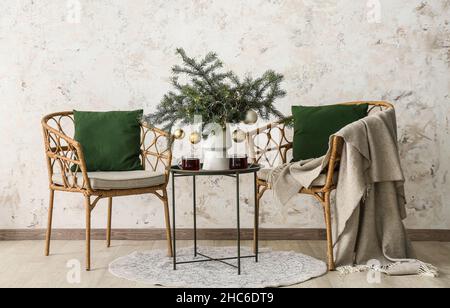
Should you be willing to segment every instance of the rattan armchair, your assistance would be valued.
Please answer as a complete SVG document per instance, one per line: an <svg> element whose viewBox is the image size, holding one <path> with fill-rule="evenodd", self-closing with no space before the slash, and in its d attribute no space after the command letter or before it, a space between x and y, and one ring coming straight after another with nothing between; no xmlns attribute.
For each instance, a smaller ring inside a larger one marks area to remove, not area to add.
<svg viewBox="0 0 450 308"><path fill-rule="evenodd" d="M287 123L291 122L292 118L288 118L281 121L270 124L248 133L247 139L250 157L252 157L255 163L261 164L268 168L274 168L278 162L283 164L288 162L288 155L293 147L292 141L288 135L288 131L289 127ZM337 185L336 175L341 157L343 145L343 141L341 137L334 137L331 146L331 153L325 175L323 174L324 181L319 185L301 189L299 193L313 196L318 200L324 209L327 243L327 257L328 267L330 271L335 270L335 265L333 253L333 249L331 205L331 193L336 189ZM366 102L356 102L342 103L342 105L350 105L369 104L369 112L390 108L394 108L391 103L379 101L374 101ZM259 176L257 183L257 215L259 215L261 199L267 190L271 189L270 184L267 180ZM255 228L255 243L258 230Z"/></svg>
<svg viewBox="0 0 450 308"><path fill-rule="evenodd" d="M169 177L169 170L172 160L172 136L168 133L153 127L148 127L144 124L141 125L141 159L145 169L156 172L160 172L159 184L155 186L129 189L112 189L104 190L94 189L86 167L85 159L81 145L72 138L74 130L74 120L72 112L62 112L48 115L42 121L44 136L45 151L48 169L50 194L46 240L45 255L49 257L55 191L83 194L84 198L86 215L86 270L91 270L91 214L101 199L108 199L108 214L106 236L107 247L111 246L111 230L113 197L149 194L153 194L161 200L164 206L168 254L172 256L171 234L167 188ZM60 181L55 180L56 173Z"/></svg>

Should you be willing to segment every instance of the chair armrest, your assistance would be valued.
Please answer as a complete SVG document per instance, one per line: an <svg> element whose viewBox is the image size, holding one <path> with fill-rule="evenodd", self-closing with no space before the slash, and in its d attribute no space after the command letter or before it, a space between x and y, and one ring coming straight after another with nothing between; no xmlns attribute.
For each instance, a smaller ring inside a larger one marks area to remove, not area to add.
<svg viewBox="0 0 450 308"><path fill-rule="evenodd" d="M250 156L254 163L258 163L262 164L267 163L269 167L273 167L279 158L282 163L287 163L287 157L288 151L292 149L292 141L288 139L287 132L288 124L291 118L288 118L283 120L271 123L247 133L247 143ZM257 142L260 141L261 145Z"/></svg>
<svg viewBox="0 0 450 308"><path fill-rule="evenodd" d="M321 191L325 192L329 191L335 188L335 184L333 180L334 179L334 175L341 160L344 142L343 138L339 136L334 136L331 143L331 152L327 168L327 175L325 185Z"/></svg>
<svg viewBox="0 0 450 308"><path fill-rule="evenodd" d="M50 187L54 189L73 191L83 192L85 191L92 192L90 181L87 174L87 168L81 144L60 131L47 124L48 120L44 119L42 123L44 135L45 152L47 161ZM63 185L55 183L53 176L57 173L61 178ZM81 172L81 178L79 175Z"/></svg>

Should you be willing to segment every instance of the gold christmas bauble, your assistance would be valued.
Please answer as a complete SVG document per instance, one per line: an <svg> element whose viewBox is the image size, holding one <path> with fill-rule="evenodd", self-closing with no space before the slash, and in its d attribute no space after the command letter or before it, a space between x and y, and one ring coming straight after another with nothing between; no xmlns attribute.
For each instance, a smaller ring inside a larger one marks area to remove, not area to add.
<svg viewBox="0 0 450 308"><path fill-rule="evenodd" d="M201 137L200 133L196 132L192 132L190 136L190 140L191 144L196 144L200 143L201 139Z"/></svg>
<svg viewBox="0 0 450 308"><path fill-rule="evenodd" d="M239 129L238 129L233 132L232 137L233 141L237 143L241 143L245 141L246 139L246 133L243 131Z"/></svg>
<svg viewBox="0 0 450 308"><path fill-rule="evenodd" d="M258 120L258 114L253 110L249 110L247 113L244 123L248 125L250 125L255 124Z"/></svg>
<svg viewBox="0 0 450 308"><path fill-rule="evenodd" d="M179 140L184 138L185 137L185 133L183 129L179 128L180 129L176 129L173 135L175 139L178 139Z"/></svg>

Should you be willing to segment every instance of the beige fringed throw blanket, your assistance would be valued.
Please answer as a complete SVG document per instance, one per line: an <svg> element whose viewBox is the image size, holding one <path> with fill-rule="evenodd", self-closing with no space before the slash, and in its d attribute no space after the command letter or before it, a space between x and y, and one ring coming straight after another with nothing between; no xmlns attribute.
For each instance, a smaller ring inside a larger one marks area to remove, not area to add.
<svg viewBox="0 0 450 308"><path fill-rule="evenodd" d="M406 218L404 184L404 177L401 167L397 144L397 131L395 109L390 109L369 116L345 127L335 135L343 137L345 142L340 167L335 206L333 216L333 232L335 259L340 271L344 273L373 269L392 275L422 274L437 276L437 269L416 259L402 221ZM284 165L273 170L269 176L269 180L278 198L284 205L304 187L310 187L312 182L325 170L330 152L323 157ZM367 265L370 260L377 260L381 266L377 268Z"/></svg>

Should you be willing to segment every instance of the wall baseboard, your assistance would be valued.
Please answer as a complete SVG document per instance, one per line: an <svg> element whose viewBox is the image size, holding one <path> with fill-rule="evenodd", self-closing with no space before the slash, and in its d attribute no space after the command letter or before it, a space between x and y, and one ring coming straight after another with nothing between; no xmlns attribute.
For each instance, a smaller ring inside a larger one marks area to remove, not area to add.
<svg viewBox="0 0 450 308"><path fill-rule="evenodd" d="M323 240L327 237L324 229L302 229L260 229L260 240ZM165 239L165 229L116 229L112 231L112 238L115 240L131 240L138 241L161 240ZM45 240L45 230L41 229L7 229L5 230L0 230L0 241ZM407 231L413 241L431 241L450 242L450 230L422 229L412 229ZM198 238L201 240L234 240L236 237L236 229L198 229ZM52 232L52 240L84 240L85 236L85 229L55 229ZM177 229L177 239L182 240L189 240L193 239L193 229ZM106 231L103 229L96 229L91 232L92 240L104 240ZM252 239L253 233L253 229L242 229L241 235L244 240L248 240Z"/></svg>

